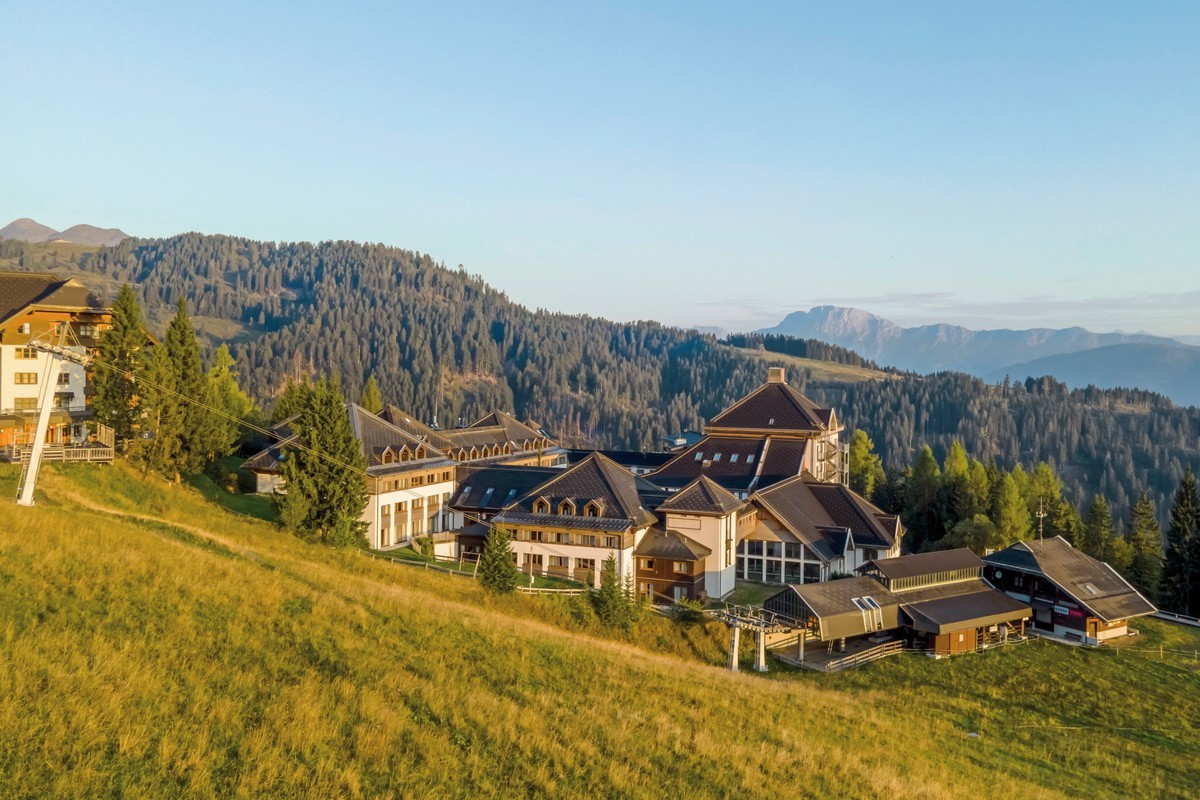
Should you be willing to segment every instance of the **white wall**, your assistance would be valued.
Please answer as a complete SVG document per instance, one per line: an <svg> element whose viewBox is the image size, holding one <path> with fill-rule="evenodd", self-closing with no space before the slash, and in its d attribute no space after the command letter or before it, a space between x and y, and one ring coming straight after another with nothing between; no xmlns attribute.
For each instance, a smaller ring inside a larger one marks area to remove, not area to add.
<svg viewBox="0 0 1200 800"><path fill-rule="evenodd" d="M17 359L17 350L24 349L14 345L0 345L0 410L9 411L14 410L16 398L38 398L49 354L39 351L34 359ZM72 405L81 407L86 403L85 396L86 381L84 367L66 361L62 366L62 372L69 376L69 382L64 385L55 385L54 393L67 392L75 394ZM32 385L16 385L15 380L16 374L30 372L37 374L37 383ZM84 353L84 347L71 347L74 352Z"/></svg>
<svg viewBox="0 0 1200 800"><path fill-rule="evenodd" d="M440 500L445 495L453 495L454 481L443 481L414 488L393 490L370 496L361 520L368 523L367 541L372 548L409 544L415 532L415 525L418 519L425 519L426 523L420 535L454 529L453 523L458 517L452 513L446 504L442 504L442 517L433 523L428 520L430 503L436 499ZM382 530L382 510L384 506L391 506L389 530ZM407 503L406 510L398 515L394 512L397 503ZM414 510L412 501L422 499L422 508ZM401 519L405 520L403 539L397 521Z"/></svg>

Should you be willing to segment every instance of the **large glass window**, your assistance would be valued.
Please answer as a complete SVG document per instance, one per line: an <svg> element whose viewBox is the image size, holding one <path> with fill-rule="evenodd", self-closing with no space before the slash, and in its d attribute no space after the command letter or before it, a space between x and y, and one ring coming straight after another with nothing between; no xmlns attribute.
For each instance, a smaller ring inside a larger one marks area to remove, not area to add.
<svg viewBox="0 0 1200 800"><path fill-rule="evenodd" d="M781 558L783 550L783 542L765 542L765 555L770 558Z"/></svg>
<svg viewBox="0 0 1200 800"><path fill-rule="evenodd" d="M747 553L752 556L763 556L763 541L754 541L750 540L745 543L747 548Z"/></svg>
<svg viewBox="0 0 1200 800"><path fill-rule="evenodd" d="M803 571L801 564L792 562L785 563L784 582L791 584L796 584L801 583Z"/></svg>
<svg viewBox="0 0 1200 800"><path fill-rule="evenodd" d="M803 565L804 583L813 583L821 581L821 575L820 566L816 564L806 564Z"/></svg>
<svg viewBox="0 0 1200 800"><path fill-rule="evenodd" d="M782 562L775 559L768 559L765 561L766 567L766 582L775 583L781 582L781 570Z"/></svg>
<svg viewBox="0 0 1200 800"><path fill-rule="evenodd" d="M747 579L761 581L763 573L763 560L760 558L749 558L747 563L748 567Z"/></svg>
<svg viewBox="0 0 1200 800"><path fill-rule="evenodd" d="M804 556L804 548L802 544L796 543L787 543L785 547L785 554L788 559L792 559L801 560Z"/></svg>

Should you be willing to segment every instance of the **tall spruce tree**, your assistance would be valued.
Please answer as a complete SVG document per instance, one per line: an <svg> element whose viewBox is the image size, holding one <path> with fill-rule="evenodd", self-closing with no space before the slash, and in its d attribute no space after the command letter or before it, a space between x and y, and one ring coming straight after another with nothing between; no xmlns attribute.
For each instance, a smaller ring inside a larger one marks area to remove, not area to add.
<svg viewBox="0 0 1200 800"><path fill-rule="evenodd" d="M505 594L513 592L519 583L520 577L515 561L509 532L493 527L488 531L478 565L479 580L485 591L494 594Z"/></svg>
<svg viewBox="0 0 1200 800"><path fill-rule="evenodd" d="M101 336L97 357L98 363L93 366L91 383L93 391L91 407L98 421L111 427L124 448L137 429L141 412L136 381L145 367L145 350L149 341L136 295L131 287L127 284L122 286L112 309L111 327Z"/></svg>
<svg viewBox="0 0 1200 800"><path fill-rule="evenodd" d="M938 501L941 483L940 469L930 447L926 445L920 452L907 483L906 524L912 538L912 547L919 549L928 542L935 542L941 538L944 533L939 513Z"/></svg>
<svg viewBox="0 0 1200 800"><path fill-rule="evenodd" d="M994 506L991 518L995 523L1000 546L1006 546L1016 541L1028 538L1030 531L1030 518L1028 509L1017 485L1011 474L1005 474L998 482L999 489L994 493Z"/></svg>
<svg viewBox="0 0 1200 800"><path fill-rule="evenodd" d="M374 374L368 377L363 390L359 404L365 409L373 414L377 414L383 410L384 404L380 390Z"/></svg>
<svg viewBox="0 0 1200 800"><path fill-rule="evenodd" d="M131 458L142 464L144 471L154 469L177 479L178 473L176 467L181 444L179 433L182 413L181 402L176 393L176 377L165 348L160 345L150 348L146 354L144 367L139 387L139 406L142 411L141 428L147 435L130 443L128 451Z"/></svg>
<svg viewBox="0 0 1200 800"><path fill-rule="evenodd" d="M1162 599L1165 608L1187 615L1200 615L1200 533L1200 497L1197 493L1197 482L1189 466L1174 496L1167 533L1167 549L1162 582Z"/></svg>
<svg viewBox="0 0 1200 800"><path fill-rule="evenodd" d="M635 619L635 602L628 589L629 588L619 575L615 558L612 554L602 564L600 574L600 585L593 596L597 615L604 625L622 630L630 630Z"/></svg>
<svg viewBox="0 0 1200 800"><path fill-rule="evenodd" d="M856 428L849 449L849 484L851 489L865 497L871 497L876 485L883 481L884 475L880 457L874 451L874 444L865 431Z"/></svg>
<svg viewBox="0 0 1200 800"><path fill-rule="evenodd" d="M243 420L249 417L255 408L254 404L240 387L237 380L236 363L232 357L227 346L223 343L218 348L213 357L212 364L207 372L208 390L213 406L223 412L227 416L215 418L214 423L222 455L229 453L241 434L241 427L236 420Z"/></svg>
<svg viewBox="0 0 1200 800"><path fill-rule="evenodd" d="M1129 532L1127 538L1131 551L1131 560L1127 575L1134 586L1153 602L1157 602L1163 566L1163 557L1162 535L1154 504L1143 491L1131 512Z"/></svg>
<svg viewBox="0 0 1200 800"><path fill-rule="evenodd" d="M271 424L275 424L290 418L302 412L307 402L312 389L307 380L299 380L293 379L289 376L279 397L274 406L270 419Z"/></svg>
<svg viewBox="0 0 1200 800"><path fill-rule="evenodd" d="M360 520L368 498L366 484L366 461L351 426L337 378L321 378L313 388L295 426L299 447L285 448L281 469L285 493L280 503L280 517L290 529L302 536L335 546L344 546L361 542L368 525Z"/></svg>
<svg viewBox="0 0 1200 800"><path fill-rule="evenodd" d="M163 344L174 380L173 390L181 396L174 398L176 411L171 420L178 426L172 433L178 442L175 463L166 465L167 469L186 474L199 472L216 457L228 451L228 445L221 441L222 431L217 418L209 409L212 400L208 378L204 372L195 332L188 317L185 300L180 299L176 313L168 327Z"/></svg>
<svg viewBox="0 0 1200 800"><path fill-rule="evenodd" d="M1095 495L1084 519L1081 539L1077 544L1078 549L1093 557L1103 561L1109 561L1112 556L1112 541L1114 534L1113 519L1106 499L1103 494Z"/></svg>

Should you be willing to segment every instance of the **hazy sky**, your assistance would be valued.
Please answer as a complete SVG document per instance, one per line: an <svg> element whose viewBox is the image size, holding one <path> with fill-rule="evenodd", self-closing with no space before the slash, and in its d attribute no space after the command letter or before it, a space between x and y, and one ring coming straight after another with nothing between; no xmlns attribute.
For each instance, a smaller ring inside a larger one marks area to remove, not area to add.
<svg viewBox="0 0 1200 800"><path fill-rule="evenodd" d="M1200 335L1200 3L693 3L545 4L171 3L135 4L23 2L0 5L0 224L24 215L58 228L84 221L151 237L192 230L278 240L354 239L395 243L480 274L521 302L565 311L741 328L772 324L789 311L825 302L863 307L904 323L943 321L992 326L1069 325Z"/></svg>

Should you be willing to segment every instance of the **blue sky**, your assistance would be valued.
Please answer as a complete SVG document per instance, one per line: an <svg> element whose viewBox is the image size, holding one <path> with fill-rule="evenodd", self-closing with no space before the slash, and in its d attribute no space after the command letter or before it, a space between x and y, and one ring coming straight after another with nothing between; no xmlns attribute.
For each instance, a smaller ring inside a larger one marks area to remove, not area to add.
<svg viewBox="0 0 1200 800"><path fill-rule="evenodd" d="M773 324L788 311L826 302L863 307L905 324L948 320L974 326L1067 326L1200 335L1200 3L1028 3L983 4L863 3L395 4L338 3L68 4L41 2L0 6L0 97L7 112L0 128L0 225L21 215L61 228L84 221L151 237L191 230L277 240L356 239L401 245L482 275L520 302L565 311L739 328Z"/></svg>

